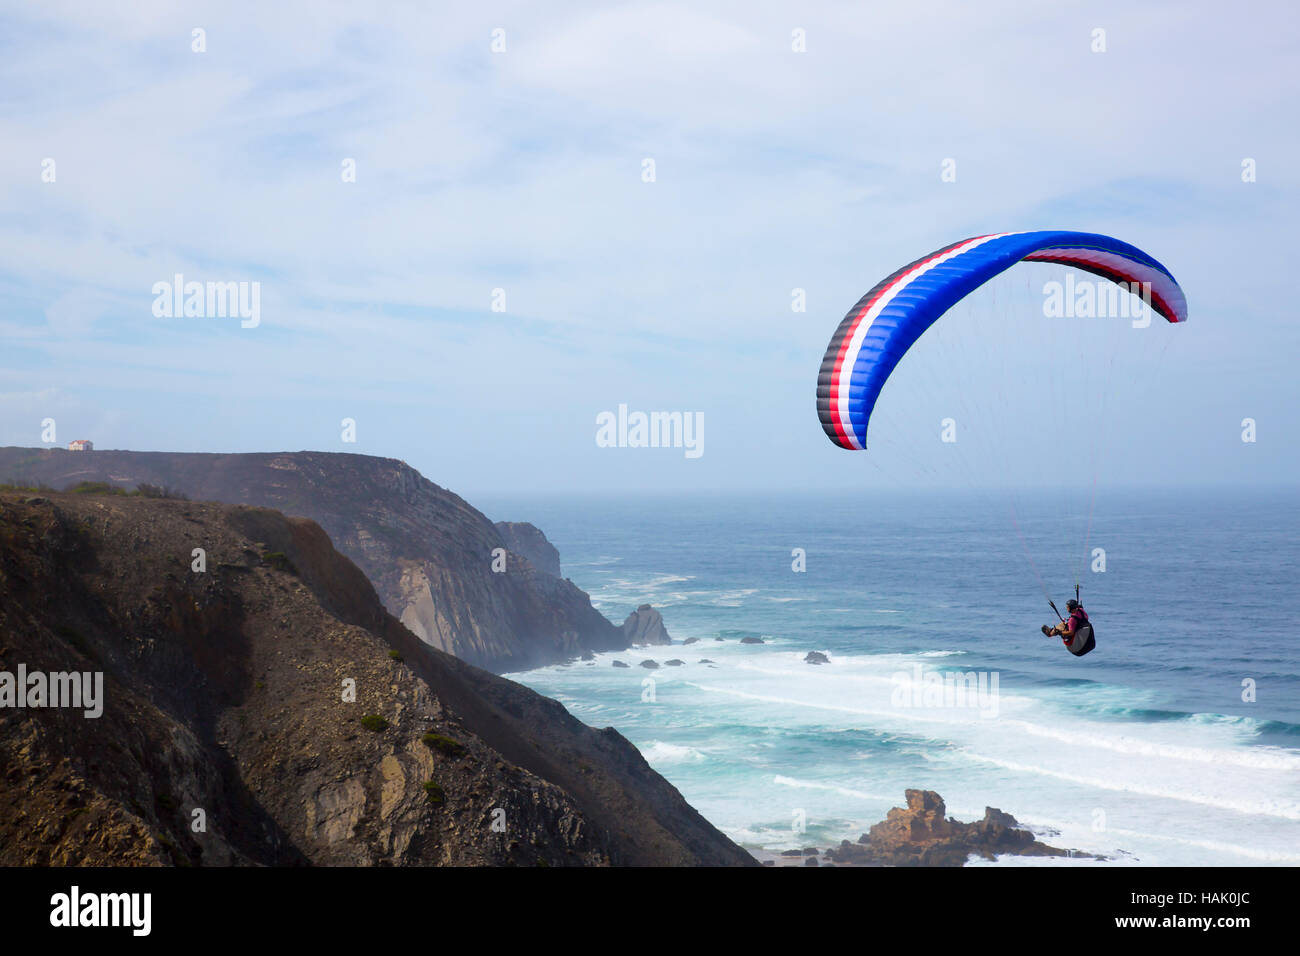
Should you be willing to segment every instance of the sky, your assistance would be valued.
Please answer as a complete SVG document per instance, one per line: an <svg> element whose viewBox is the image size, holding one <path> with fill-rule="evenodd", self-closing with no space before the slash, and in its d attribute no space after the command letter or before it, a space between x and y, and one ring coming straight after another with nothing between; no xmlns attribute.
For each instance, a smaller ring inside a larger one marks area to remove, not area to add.
<svg viewBox="0 0 1300 956"><path fill-rule="evenodd" d="M101 448L226 452L316 449L398 457L460 494L810 490L848 493L900 486L1059 480L1063 438L1106 433L1101 481L1143 485L1298 483L1300 468L1292 233L1299 209L1296 112L1299 13L1292 3L670 3L66 3L0 5L0 445L41 446L45 418L56 421L56 446L85 437ZM903 264L967 235L1045 228L1105 232L1137 245L1167 265L1187 292L1188 325L1090 338L1043 322L1042 286L1067 270L1024 264L953 311L906 357L880 400L867 452L841 451L822 434L814 404L820 358L840 319L868 288ZM620 407L702 417L700 449L600 447L597 418ZM155 284L185 281L258 284L258 324L230 316L157 315ZM941 443L941 420L974 415L1001 444ZM1062 354L1057 331L1084 350Z"/></svg>

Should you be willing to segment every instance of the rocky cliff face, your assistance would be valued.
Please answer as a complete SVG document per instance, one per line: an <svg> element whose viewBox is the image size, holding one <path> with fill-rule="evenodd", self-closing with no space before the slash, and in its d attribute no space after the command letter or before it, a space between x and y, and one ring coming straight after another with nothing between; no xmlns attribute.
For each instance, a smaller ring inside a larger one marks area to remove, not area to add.
<svg viewBox="0 0 1300 956"><path fill-rule="evenodd" d="M552 701L427 646L385 611L367 578L336 550L317 523L258 508L107 495L0 493L0 796L0 864L255 864L744 865L753 861L692 810L616 731L590 729ZM103 673L102 717L86 717L83 708L20 706L2 696L18 673ZM406 494L429 494L408 476Z"/></svg>
<svg viewBox="0 0 1300 956"><path fill-rule="evenodd" d="M492 522L458 496L430 482L404 462L362 455L310 452L271 454L194 454L114 451L75 452L11 447L0 449L0 481L66 488L84 481L102 481L127 489L145 483L174 489L194 499L269 507L317 521L338 548L367 574L388 609L421 639L464 660L497 671L520 670L577 656L583 652L626 648L621 631L592 607L588 596L571 583L547 572L554 549L532 525L510 525L513 545ZM503 568L493 557L499 548L508 552Z"/></svg>
<svg viewBox="0 0 1300 956"><path fill-rule="evenodd" d="M511 552L523 556L539 571L557 578L562 577L559 551L547 539L541 530L526 522L513 522L497 521L495 526Z"/></svg>

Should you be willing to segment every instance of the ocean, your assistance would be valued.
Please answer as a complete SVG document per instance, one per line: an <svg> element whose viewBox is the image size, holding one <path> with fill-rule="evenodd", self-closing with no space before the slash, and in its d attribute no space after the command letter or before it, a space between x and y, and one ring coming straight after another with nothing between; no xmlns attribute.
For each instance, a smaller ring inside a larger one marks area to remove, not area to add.
<svg viewBox="0 0 1300 956"><path fill-rule="evenodd" d="M1300 643L1291 631L1300 555L1300 491L1207 490L1100 490L1088 513L1063 517L1050 493L992 494L933 492L766 496L475 498L493 520L531 520L560 550L564 572L616 624L643 602L660 609L674 642L508 675L561 703L593 727L615 726L713 824L746 848L775 850L855 840L902 800L905 787L937 790L958 820L978 819L989 805L1013 814L1046 842L1106 856L1109 864L1057 859L1000 861L1044 865L1300 865ZM1081 597L1096 626L1097 650L1077 660L1038 628L1055 620L1043 589L1061 606L1074 593L1071 566L1082 567ZM973 672L985 680L983 695L939 694L933 686L949 675ZM805 663L813 650L827 655L829 664ZM794 569L801 548L805 570Z"/></svg>

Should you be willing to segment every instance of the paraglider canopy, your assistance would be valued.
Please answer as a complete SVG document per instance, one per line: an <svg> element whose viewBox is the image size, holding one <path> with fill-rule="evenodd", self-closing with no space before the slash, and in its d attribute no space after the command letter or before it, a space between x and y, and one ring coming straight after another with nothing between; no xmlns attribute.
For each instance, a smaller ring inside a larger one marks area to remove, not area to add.
<svg viewBox="0 0 1300 956"><path fill-rule="evenodd" d="M1114 238L1098 234L1068 231L1036 231L979 236L948 245L903 267L873 287L841 321L826 350L818 377L817 406L822 427L832 442L846 449L866 449L868 422L884 384L905 353L929 327L962 298L997 275L1022 261L1063 264L1086 271L1127 287L1149 301L1152 309L1172 324L1187 320L1187 305L1182 289L1163 265L1140 249Z"/></svg>

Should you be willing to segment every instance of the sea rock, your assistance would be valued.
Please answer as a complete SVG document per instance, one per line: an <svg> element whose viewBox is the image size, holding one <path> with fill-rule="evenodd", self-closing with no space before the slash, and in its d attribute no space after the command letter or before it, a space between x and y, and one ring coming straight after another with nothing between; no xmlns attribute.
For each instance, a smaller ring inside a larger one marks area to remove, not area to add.
<svg viewBox="0 0 1300 956"><path fill-rule="evenodd" d="M622 626L623 636L629 645L668 645L673 642L664 625L661 614L649 604L643 604L627 617Z"/></svg>
<svg viewBox="0 0 1300 956"><path fill-rule="evenodd" d="M631 666L624 662L616 660L612 662L612 666L616 668L628 668Z"/></svg>
<svg viewBox="0 0 1300 956"><path fill-rule="evenodd" d="M803 662L815 665L830 663L829 657L823 653L814 651L807 654Z"/></svg>
<svg viewBox="0 0 1300 956"><path fill-rule="evenodd" d="M698 639L700 638L692 637L683 641L683 644L688 645L696 643L700 640Z"/></svg>
<svg viewBox="0 0 1300 956"><path fill-rule="evenodd" d="M748 636L741 639L739 643L746 644L764 644L765 642L759 637Z"/></svg>
<svg viewBox="0 0 1300 956"><path fill-rule="evenodd" d="M648 659L641 662L640 665L641 667L649 669L657 669L661 666L657 662Z"/></svg>
<svg viewBox="0 0 1300 956"><path fill-rule="evenodd" d="M666 666L682 666L686 663L679 659L672 659L665 662Z"/></svg>
<svg viewBox="0 0 1300 956"><path fill-rule="evenodd" d="M1021 827L1014 817L996 808L988 807L982 820L966 824L947 817L943 798L934 791L909 789L905 791L907 807L890 809L885 820L872 826L856 845L843 840L839 848L826 850L825 858L843 864L901 866L963 866L972 854L993 860L1000 854L1040 856L1092 856L1046 845L1036 840L1033 833Z"/></svg>
<svg viewBox="0 0 1300 956"><path fill-rule="evenodd" d="M828 849L825 854L825 859L832 860L844 865L852 865L861 866L876 865L872 852L867 846L861 843L851 843L847 840L843 840L838 848Z"/></svg>

